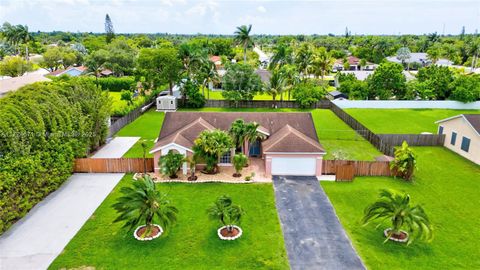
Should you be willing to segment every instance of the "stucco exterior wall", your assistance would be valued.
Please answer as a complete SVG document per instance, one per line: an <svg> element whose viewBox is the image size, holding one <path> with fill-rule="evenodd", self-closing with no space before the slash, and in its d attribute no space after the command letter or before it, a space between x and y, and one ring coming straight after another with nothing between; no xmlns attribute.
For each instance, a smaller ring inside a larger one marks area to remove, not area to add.
<svg viewBox="0 0 480 270"><path fill-rule="evenodd" d="M480 164L480 137L475 131L463 117L460 117L437 124L443 127L443 134L445 134L445 139L444 146L453 151L477 164ZM468 153L461 149L462 139L464 137L470 138L470 145ZM455 145L451 145L452 132L457 132Z"/></svg>

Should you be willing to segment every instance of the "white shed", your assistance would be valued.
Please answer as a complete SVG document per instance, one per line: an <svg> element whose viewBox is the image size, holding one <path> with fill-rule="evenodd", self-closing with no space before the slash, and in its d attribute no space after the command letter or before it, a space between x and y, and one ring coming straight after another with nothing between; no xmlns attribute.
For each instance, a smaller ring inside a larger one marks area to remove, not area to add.
<svg viewBox="0 0 480 270"><path fill-rule="evenodd" d="M165 95L167 96L161 96L157 97L156 101L157 111L176 111L177 107L177 100L175 96Z"/></svg>

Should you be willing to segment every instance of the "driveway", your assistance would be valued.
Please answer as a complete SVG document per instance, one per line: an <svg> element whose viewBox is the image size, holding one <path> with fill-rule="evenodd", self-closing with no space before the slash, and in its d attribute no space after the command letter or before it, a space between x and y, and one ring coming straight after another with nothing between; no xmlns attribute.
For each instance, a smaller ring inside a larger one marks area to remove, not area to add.
<svg viewBox="0 0 480 270"><path fill-rule="evenodd" d="M273 180L275 192L277 209L280 218L291 269L330 269L334 270L347 269L366 269L352 245L337 217L331 203L315 177L285 176L274 176Z"/></svg>
<svg viewBox="0 0 480 270"><path fill-rule="evenodd" d="M92 158L121 158L137 141L141 138L139 137L114 137L109 143L105 145L92 156Z"/></svg>
<svg viewBox="0 0 480 270"><path fill-rule="evenodd" d="M51 194L38 204L23 218L15 224L5 233L0 238L0 270L17 269L15 270L46 269L78 231L125 174L74 174L56 191Z"/></svg>

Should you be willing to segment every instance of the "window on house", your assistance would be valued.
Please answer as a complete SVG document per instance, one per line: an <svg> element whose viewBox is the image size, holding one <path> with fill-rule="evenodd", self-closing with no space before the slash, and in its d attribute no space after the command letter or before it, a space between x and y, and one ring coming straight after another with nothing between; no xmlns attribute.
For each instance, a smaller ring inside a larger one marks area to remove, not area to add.
<svg viewBox="0 0 480 270"><path fill-rule="evenodd" d="M439 126L438 133L440 135L444 134L443 133L443 126Z"/></svg>
<svg viewBox="0 0 480 270"><path fill-rule="evenodd" d="M229 150L228 152L223 155L220 159L219 163L223 164L230 163L231 163L231 154Z"/></svg>
<svg viewBox="0 0 480 270"><path fill-rule="evenodd" d="M456 134L456 132L452 132L451 141L450 140L451 145L455 145L456 141L457 132Z"/></svg>
<svg viewBox="0 0 480 270"><path fill-rule="evenodd" d="M468 152L469 150L470 143L470 139L465 137L462 138L461 148L463 151Z"/></svg>

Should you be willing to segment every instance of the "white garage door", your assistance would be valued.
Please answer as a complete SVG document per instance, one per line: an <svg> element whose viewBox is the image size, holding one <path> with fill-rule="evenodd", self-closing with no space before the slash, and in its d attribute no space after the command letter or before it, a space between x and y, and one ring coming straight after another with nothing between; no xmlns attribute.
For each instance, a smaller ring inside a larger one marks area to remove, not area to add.
<svg viewBox="0 0 480 270"><path fill-rule="evenodd" d="M272 157L272 168L271 174L274 175L316 175L316 158L296 157Z"/></svg>

